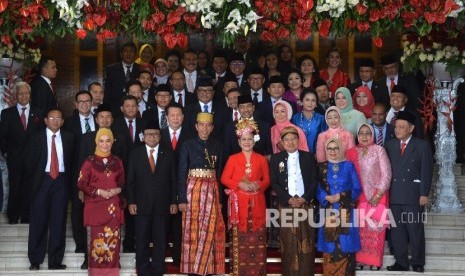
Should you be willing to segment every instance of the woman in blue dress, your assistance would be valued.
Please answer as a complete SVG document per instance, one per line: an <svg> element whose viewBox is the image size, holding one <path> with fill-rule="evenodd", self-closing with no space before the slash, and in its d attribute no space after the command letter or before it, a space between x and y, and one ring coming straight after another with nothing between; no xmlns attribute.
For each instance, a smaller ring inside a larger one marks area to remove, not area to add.
<svg viewBox="0 0 465 276"><path fill-rule="evenodd" d="M316 154L316 144L318 135L322 132L328 129L324 116L314 111L318 106L318 98L317 94L314 90L310 88L306 88L301 95L302 111L296 114L292 118L292 123L299 127L304 131L307 141L308 147L311 153Z"/></svg>
<svg viewBox="0 0 465 276"><path fill-rule="evenodd" d="M325 143L325 148L327 161L318 164L319 168L320 182L317 189L317 198L324 216L324 225L319 229L317 250L323 253L323 267L325 276L346 276L355 275L355 253L361 249L358 229L354 224L354 214L355 202L362 190L355 167L352 162L344 160L345 154L340 140L336 138L331 138Z"/></svg>

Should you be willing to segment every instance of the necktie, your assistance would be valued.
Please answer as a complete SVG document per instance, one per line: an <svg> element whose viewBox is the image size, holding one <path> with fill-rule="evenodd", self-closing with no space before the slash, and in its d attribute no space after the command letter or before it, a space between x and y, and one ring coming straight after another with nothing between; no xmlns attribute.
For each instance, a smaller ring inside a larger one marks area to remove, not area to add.
<svg viewBox="0 0 465 276"><path fill-rule="evenodd" d="M133 120L129 120L128 123L129 121L129 131L130 137L132 142L134 142L134 130L132 122L133 124Z"/></svg>
<svg viewBox="0 0 465 276"><path fill-rule="evenodd" d="M176 131L173 131L173 137L171 143L172 145L172 149L175 150L177 143Z"/></svg>
<svg viewBox="0 0 465 276"><path fill-rule="evenodd" d="M85 133L91 132L91 128L89 124L89 118L85 118Z"/></svg>
<svg viewBox="0 0 465 276"><path fill-rule="evenodd" d="M208 106L207 104L204 104L203 108L203 112L208 113L209 113Z"/></svg>
<svg viewBox="0 0 465 276"><path fill-rule="evenodd" d="M153 154L154 153L154 149L150 149L149 158L149 163L152 173L154 173L155 169L155 162Z"/></svg>
<svg viewBox="0 0 465 276"><path fill-rule="evenodd" d="M54 133L52 136L51 150L50 169L50 176L52 179L56 179L58 177L59 173L59 168L58 159L55 141L56 136Z"/></svg>
<svg viewBox="0 0 465 276"><path fill-rule="evenodd" d="M392 118L390 122L391 125L395 125L395 123L397 119L398 112L394 112L394 116Z"/></svg>
<svg viewBox="0 0 465 276"><path fill-rule="evenodd" d="M54 94L55 94L52 83L50 83L50 87L53 95Z"/></svg>
<svg viewBox="0 0 465 276"><path fill-rule="evenodd" d="M378 132L376 140L376 144L382 146L383 146L383 127L376 127L378 128Z"/></svg>
<svg viewBox="0 0 465 276"><path fill-rule="evenodd" d="M22 107L22 112L20 116L21 121L24 129L25 130L27 129L26 116L25 112L27 108L26 107Z"/></svg>
<svg viewBox="0 0 465 276"><path fill-rule="evenodd" d="M126 66L127 69L126 70L125 77L127 83L130 79L131 70L130 72L130 70L131 66Z"/></svg>
<svg viewBox="0 0 465 276"><path fill-rule="evenodd" d="M234 121L237 122L238 120L238 111L234 111Z"/></svg>
<svg viewBox="0 0 465 276"><path fill-rule="evenodd" d="M193 93L194 91L194 85L192 77L192 75L190 72L188 75L188 80L187 84L188 92Z"/></svg>
<svg viewBox="0 0 465 276"><path fill-rule="evenodd" d="M258 92L254 92L253 95L253 101L255 105L258 104L258 97L259 93Z"/></svg>
<svg viewBox="0 0 465 276"><path fill-rule="evenodd" d="M183 105L182 94L183 93L179 93L177 94L178 96L178 102L177 100L178 104Z"/></svg>
<svg viewBox="0 0 465 276"><path fill-rule="evenodd" d="M167 126L166 112L164 111L162 111L161 114L161 124L160 122L161 129L165 129Z"/></svg>
<svg viewBox="0 0 465 276"><path fill-rule="evenodd" d="M391 83L390 84L390 91L389 89L390 93L392 93L392 91L395 85L396 85L395 82L395 78L390 78Z"/></svg>
<svg viewBox="0 0 465 276"><path fill-rule="evenodd" d="M365 81L363 84L363 86L369 87L368 86L368 85Z"/></svg>
<svg viewBox="0 0 465 276"><path fill-rule="evenodd" d="M406 147L408 145L404 142L401 142L401 155L403 155Z"/></svg>

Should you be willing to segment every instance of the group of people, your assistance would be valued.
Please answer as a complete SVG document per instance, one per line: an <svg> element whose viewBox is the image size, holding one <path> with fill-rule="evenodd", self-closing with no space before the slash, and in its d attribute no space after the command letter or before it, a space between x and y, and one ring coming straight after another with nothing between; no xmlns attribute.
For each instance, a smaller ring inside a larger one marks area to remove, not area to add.
<svg viewBox="0 0 465 276"><path fill-rule="evenodd" d="M81 268L89 270L89 275L119 275L119 252L136 252L136 268L139 275L162 275L168 238L173 243L172 257L182 273L193 275L225 274L226 233L229 234L231 275L266 275L266 247L278 241L281 249L283 275L314 275L315 249L323 253L324 275L354 275L356 269L381 269L387 229L391 226L389 239L396 261L387 270L423 272L425 261L424 230L421 215L428 200L432 175L432 155L430 146L423 138L421 119L416 111L419 90L414 78L400 74L398 63L392 55L383 56L382 63L386 77L377 82L373 80L375 68L373 60L364 60L360 65L360 82L351 83L346 73L340 71L341 57L338 49L331 49L327 56L327 68L319 70L315 59L305 54L294 65L290 46L282 45L278 52L252 53L246 40L238 40L235 53L215 52L210 62L207 52L170 52L163 58L156 59L153 46L142 45L137 59L137 48L132 42L121 46L121 62L106 66L104 83L92 82L87 89L75 94L75 109L70 117L65 119L56 102L56 92L51 84L57 71L55 59L43 56L39 65L40 73L32 83L18 82L14 88L17 104L1 112L0 135L2 149L7 155L10 174L10 192L7 212L10 224L30 223L28 254L31 270L39 270L48 251L48 269L66 269L62 263L65 249L67 202L71 200L71 219L76 251L86 254ZM311 215L305 219L293 217L295 223L287 224L282 214L310 211L321 218L321 227L314 228ZM278 225L271 231L267 209L279 210ZM358 220L359 212L375 212L367 225ZM391 221L385 219L388 208L392 212ZM408 245L413 258L408 259Z"/></svg>

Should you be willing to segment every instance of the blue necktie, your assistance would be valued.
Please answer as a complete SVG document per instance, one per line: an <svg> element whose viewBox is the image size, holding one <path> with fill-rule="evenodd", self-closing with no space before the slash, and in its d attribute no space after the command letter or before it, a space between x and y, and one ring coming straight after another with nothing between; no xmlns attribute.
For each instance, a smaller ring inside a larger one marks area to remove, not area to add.
<svg viewBox="0 0 465 276"><path fill-rule="evenodd" d="M209 113L208 106L207 104L204 104L203 109L204 109L203 112L208 113Z"/></svg>

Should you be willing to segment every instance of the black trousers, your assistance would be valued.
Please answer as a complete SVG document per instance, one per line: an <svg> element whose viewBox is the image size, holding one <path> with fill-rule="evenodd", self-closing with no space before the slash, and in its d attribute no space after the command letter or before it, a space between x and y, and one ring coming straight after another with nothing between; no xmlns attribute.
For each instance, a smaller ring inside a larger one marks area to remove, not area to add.
<svg viewBox="0 0 465 276"><path fill-rule="evenodd" d="M73 190L71 196L72 209L71 214L71 218L73 238L75 242L76 246L76 250L87 252L87 232L83 222L83 212L84 204L80 201L78 197L78 193L77 184L74 184Z"/></svg>
<svg viewBox="0 0 465 276"><path fill-rule="evenodd" d="M165 270L166 235L167 223L170 216L166 215L151 213L153 214L147 216L143 215L136 215L134 219L135 224L136 246L136 266L138 275L153 275L162 276ZM153 247L151 256L152 260L151 265L149 258L149 244L151 240L153 243Z"/></svg>
<svg viewBox="0 0 465 276"><path fill-rule="evenodd" d="M391 226L391 238L395 260L401 265L406 268L410 267L410 265L425 266L425 234L423 221L424 207L409 205L392 204L390 207L397 226ZM412 257L411 261L409 263L408 254L409 246Z"/></svg>
<svg viewBox="0 0 465 276"><path fill-rule="evenodd" d="M20 219L23 221L29 221L30 201L29 203L30 196L29 191L27 188L27 179L25 171L23 165L14 161L8 161L7 164L9 173L8 177L9 181L9 191L8 200L7 215L10 221L16 222Z"/></svg>
<svg viewBox="0 0 465 276"><path fill-rule="evenodd" d="M42 264L44 260L47 248L48 248L48 267L62 264L65 250L66 217L67 211L67 205L68 197L64 174L60 173L57 179L53 180L48 174L45 174L42 180L40 189L34 197L31 204L31 219L29 227L28 257L31 264Z"/></svg>
<svg viewBox="0 0 465 276"><path fill-rule="evenodd" d="M170 221L168 230L169 228L168 234L169 232L171 236L171 240L173 244L172 250L172 254L173 262L179 264L181 255L182 232L182 214L183 213L179 212L176 214L168 216Z"/></svg>
<svg viewBox="0 0 465 276"><path fill-rule="evenodd" d="M129 213L128 208L125 208L124 213L125 211L125 234L123 242L123 249L124 251L133 249L135 245L135 231L134 226L135 228L134 220L134 216Z"/></svg>

